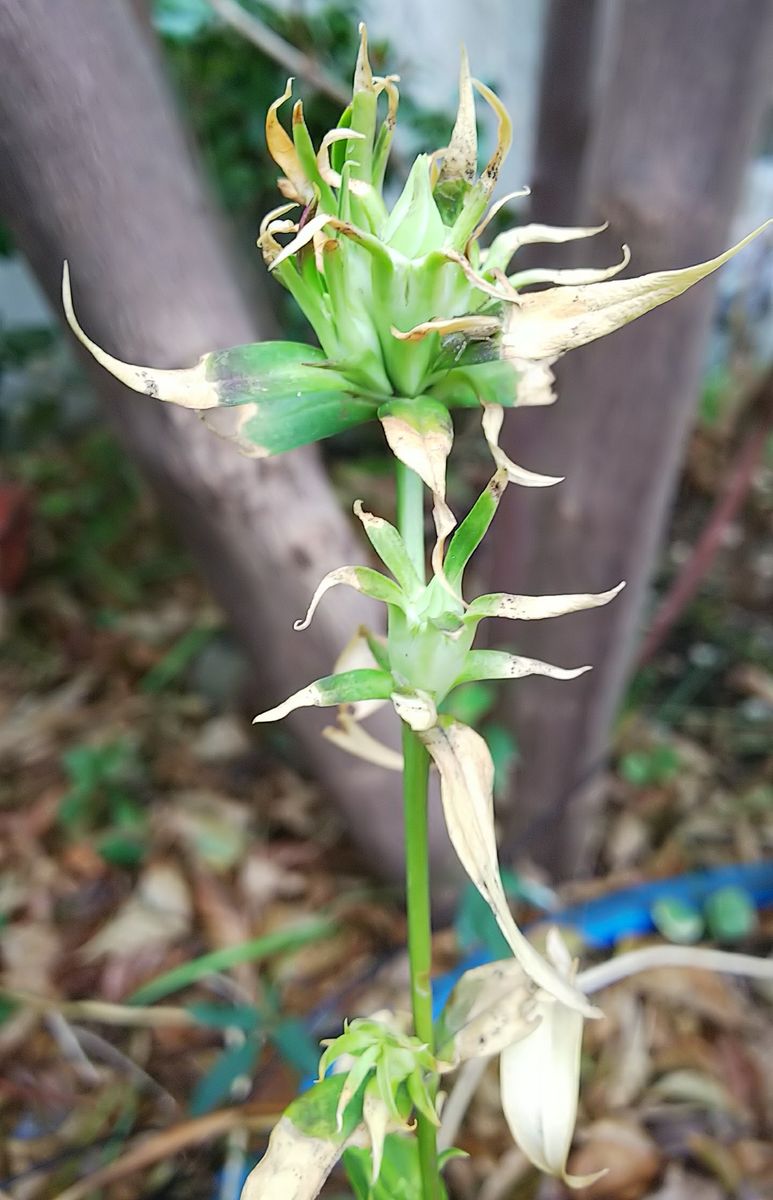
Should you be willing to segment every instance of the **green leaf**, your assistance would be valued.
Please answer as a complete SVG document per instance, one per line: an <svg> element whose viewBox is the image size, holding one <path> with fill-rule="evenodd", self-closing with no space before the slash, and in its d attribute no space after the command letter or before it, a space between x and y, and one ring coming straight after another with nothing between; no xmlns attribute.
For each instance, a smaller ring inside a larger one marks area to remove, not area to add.
<svg viewBox="0 0 773 1200"><path fill-rule="evenodd" d="M515 365L497 358L491 361L475 362L452 366L428 389L428 393L450 408L459 407L477 408L483 403L495 403L509 408L518 405L518 383L520 374ZM479 343L472 343L465 352L465 357L490 355L496 352L486 341ZM448 338L448 349L453 352L454 340Z"/></svg>
<svg viewBox="0 0 773 1200"><path fill-rule="evenodd" d="M507 474L505 470L498 470L454 534L449 544L444 563L444 573L449 584L453 587L460 587L464 570L472 555L483 539L495 515L502 495L507 485Z"/></svg>
<svg viewBox="0 0 773 1200"><path fill-rule="evenodd" d="M205 354L195 366L176 370L151 368L123 362L101 349L81 328L73 308L68 268L65 263L63 282L63 303L70 328L99 363L125 385L142 394L208 414L207 423L222 436L236 441L242 448L257 456L271 455L305 445L361 423L373 417L384 396L366 396L354 390L349 378L332 368L322 350L299 343L282 341L250 344ZM215 417L213 411L237 407L236 415Z"/></svg>
<svg viewBox="0 0 773 1200"><path fill-rule="evenodd" d="M334 1140L347 1140L362 1119L363 1089L347 1105L343 1114L343 1126L340 1131L337 1124L339 1099L346 1081L346 1074L334 1075L317 1082L286 1109L285 1115L299 1131L310 1137Z"/></svg>
<svg viewBox="0 0 773 1200"><path fill-rule="evenodd" d="M405 598L401 589L392 579L369 567L349 566L334 569L325 576L316 589L304 619L294 622L294 630L299 631L305 630L310 624L322 597L332 588L341 584L348 586L372 599L401 609L405 608Z"/></svg>
<svg viewBox="0 0 773 1200"><path fill-rule="evenodd" d="M410 557L402 537L396 528L384 519L367 512L358 500L354 505L354 511L362 523L367 537L379 557L409 597L414 597L424 590Z"/></svg>
<svg viewBox="0 0 773 1200"><path fill-rule="evenodd" d="M446 231L439 211L432 194L430 179L430 159L428 155L419 155L414 162L402 192L395 204L381 233L381 239L389 248L409 258L416 259L434 250L443 243Z"/></svg>
<svg viewBox="0 0 773 1200"><path fill-rule="evenodd" d="M237 945L222 948L180 965L145 984L131 995L128 1002L132 1004L147 1005L184 988L211 974L227 971L242 963L259 961L278 954L288 953L310 943L333 935L338 927L334 922L326 918L317 918L296 926L274 932Z"/></svg>
<svg viewBox="0 0 773 1200"><path fill-rule="evenodd" d="M96 844L98 852L105 861L122 867L133 867L139 864L143 859L147 849L145 827L141 826L132 833L124 829L112 829L99 836Z"/></svg>
<svg viewBox="0 0 773 1200"><path fill-rule="evenodd" d="M322 678L295 693L279 705L253 717L253 723L262 723L280 720L299 708L306 707L328 707L368 700L389 699L396 686L391 674L376 668L358 668Z"/></svg>
<svg viewBox="0 0 773 1200"><path fill-rule="evenodd" d="M196 1085L188 1109L193 1117L201 1116L229 1100L233 1084L242 1076L250 1076L254 1067L261 1049L261 1039L255 1036L247 1038L239 1044L225 1050L216 1060L214 1065L209 1071Z"/></svg>
<svg viewBox="0 0 773 1200"><path fill-rule="evenodd" d="M370 1150L351 1146L345 1151L342 1161L357 1200L423 1200L424 1194L423 1190L416 1138L394 1133L385 1137L381 1170L377 1182L371 1185L372 1162ZM439 1162L441 1168L449 1159L460 1156L458 1151L452 1150L442 1153ZM447 1200L447 1191L441 1179L438 1184L438 1200Z"/></svg>
<svg viewBox="0 0 773 1200"><path fill-rule="evenodd" d="M186 1009L199 1024L216 1029L237 1028L247 1033L256 1029L261 1021L261 1015L253 1005L227 1005L201 1002L188 1005Z"/></svg>
<svg viewBox="0 0 773 1200"><path fill-rule="evenodd" d="M533 659L514 655L504 651L488 650L473 650L468 652L463 671L456 680L456 684L466 683L478 680L514 679L534 675L538 675L563 680L573 679L591 669L587 666L573 669L562 668Z"/></svg>
<svg viewBox="0 0 773 1200"><path fill-rule="evenodd" d="M304 1076L316 1074L319 1060L319 1044L309 1033L303 1021L294 1017L284 1017L269 1032L269 1037L284 1061Z"/></svg>
<svg viewBox="0 0 773 1200"><path fill-rule="evenodd" d="M290 393L276 393L252 403L247 393L241 403L249 406L226 417L208 413L204 419L206 424L220 435L237 442L241 448L260 457L271 456L321 440L375 419L379 401L352 394L347 382L341 389L299 391Z"/></svg>
<svg viewBox="0 0 773 1200"><path fill-rule="evenodd" d="M679 770L681 763L679 754L673 746L664 744L647 749L630 751L621 757L618 764L618 771L622 778L636 787L645 787L665 783Z"/></svg>
<svg viewBox="0 0 773 1200"><path fill-rule="evenodd" d="M496 702L497 694L494 688L483 682L477 682L458 687L443 703L442 711L465 724L476 728L479 723L492 709Z"/></svg>
<svg viewBox="0 0 773 1200"><path fill-rule="evenodd" d="M189 664L211 640L216 631L216 625L206 624L187 630L174 644L160 660L152 666L142 679L141 684L142 690L149 693L156 693L165 689L179 677Z"/></svg>

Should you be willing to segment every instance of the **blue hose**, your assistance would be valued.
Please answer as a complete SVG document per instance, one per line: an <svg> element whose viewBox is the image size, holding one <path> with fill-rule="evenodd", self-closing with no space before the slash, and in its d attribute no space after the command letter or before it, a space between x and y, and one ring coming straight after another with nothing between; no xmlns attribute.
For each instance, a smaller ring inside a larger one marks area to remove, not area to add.
<svg viewBox="0 0 773 1200"><path fill-rule="evenodd" d="M580 935L587 946L600 949L611 947L622 938L643 935L655 929L652 913L653 906L661 900L678 900L700 907L719 889L733 887L742 888L759 908L773 903L773 859L761 862L720 866L666 879L662 879L635 885L565 908L549 916L550 923L569 929ZM474 949L454 970L433 980L433 1007L435 1018L441 1013L455 984L466 971L492 960L492 954L484 948Z"/></svg>

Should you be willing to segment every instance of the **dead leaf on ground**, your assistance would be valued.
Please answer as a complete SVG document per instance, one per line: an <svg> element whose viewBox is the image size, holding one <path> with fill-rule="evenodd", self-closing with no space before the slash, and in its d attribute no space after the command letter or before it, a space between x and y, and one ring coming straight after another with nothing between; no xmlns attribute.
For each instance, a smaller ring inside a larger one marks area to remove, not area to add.
<svg viewBox="0 0 773 1200"><path fill-rule="evenodd" d="M190 930L192 913L190 890L178 865L170 861L161 861L147 867L140 877L134 892L113 917L91 938L81 947L80 956L89 963L103 956L126 958L152 950L162 949L177 942Z"/></svg>
<svg viewBox="0 0 773 1200"><path fill-rule="evenodd" d="M580 1145L572 1154L568 1166L569 1174L584 1176L606 1168L608 1173L589 1186L573 1191L576 1196L590 1200L639 1200L657 1177L662 1167L662 1157L658 1146L635 1120L621 1117L599 1120L583 1130Z"/></svg>

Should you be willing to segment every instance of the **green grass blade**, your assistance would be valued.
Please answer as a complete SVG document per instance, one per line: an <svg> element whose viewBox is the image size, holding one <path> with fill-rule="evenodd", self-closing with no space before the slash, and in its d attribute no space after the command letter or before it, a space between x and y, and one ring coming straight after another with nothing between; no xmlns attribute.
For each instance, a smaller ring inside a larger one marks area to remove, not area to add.
<svg viewBox="0 0 773 1200"><path fill-rule="evenodd" d="M211 974L227 971L239 964L258 961L298 949L312 941L331 936L337 929L336 923L328 918L319 918L288 929L276 931L237 945L227 947L208 953L172 969L143 985L129 997L129 1004L144 1005L152 1003L186 987Z"/></svg>

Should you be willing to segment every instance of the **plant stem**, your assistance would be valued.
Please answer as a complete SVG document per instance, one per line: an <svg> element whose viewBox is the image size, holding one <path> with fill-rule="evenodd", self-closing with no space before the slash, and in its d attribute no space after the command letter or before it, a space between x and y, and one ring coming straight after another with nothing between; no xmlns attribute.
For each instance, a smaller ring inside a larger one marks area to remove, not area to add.
<svg viewBox="0 0 773 1200"><path fill-rule="evenodd" d="M425 747L408 725L403 724L404 775L403 781L406 859L406 903L412 1008L415 1035L431 1049L435 1049L430 980L431 962L431 920L427 802L429 757ZM423 485L418 476L398 462L397 467L397 500L398 524L410 556L422 581L425 576L423 510ZM417 1131L423 1200L439 1200L439 1177L436 1128L426 1117L417 1112Z"/></svg>
<svg viewBox="0 0 773 1200"><path fill-rule="evenodd" d="M431 960L431 923L428 844L427 793L429 759L427 751L414 732L405 723L403 727L405 836L406 846L406 899L412 1009L415 1035L432 1050L434 1046L434 1036L430 980ZM422 1113L416 1113L420 1165L424 1200L435 1200L438 1195L438 1174L436 1128Z"/></svg>

